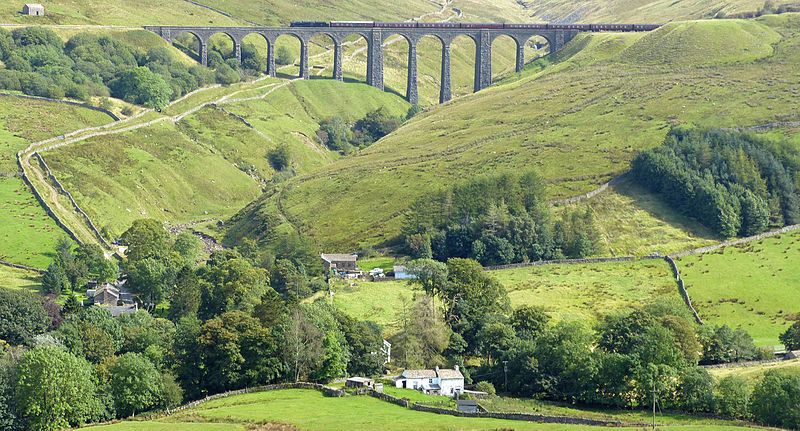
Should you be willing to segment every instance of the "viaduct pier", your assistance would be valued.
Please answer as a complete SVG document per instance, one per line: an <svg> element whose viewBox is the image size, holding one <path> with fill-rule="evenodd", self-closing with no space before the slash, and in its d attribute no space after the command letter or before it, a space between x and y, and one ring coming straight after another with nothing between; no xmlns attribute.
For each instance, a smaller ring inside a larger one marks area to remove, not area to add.
<svg viewBox="0 0 800 431"><path fill-rule="evenodd" d="M417 44L424 36L433 36L441 42L442 50L441 59L440 104L452 99L451 78L451 45L454 39L460 36L466 36L472 39L476 45L474 84L474 92L480 91L492 84L492 45L495 39L501 36L507 36L514 40L516 47L516 72L521 71L525 65L524 48L529 39L538 36L548 41L551 53L557 52L580 32L639 31L652 31L658 25L624 24L507 24L485 23L423 23L413 22L391 23L365 22L300 22L288 27L208 27L186 26L148 26L144 28L157 34L171 44L174 38L183 33L189 33L198 40L200 62L206 66L208 62L208 50L210 38L216 34L223 33L229 36L233 42L235 57L241 62L243 38L251 34L258 34L267 41L267 75L276 76L275 43L278 37L285 35L294 37L300 41L300 78L309 78L308 44L313 36L325 35L334 42L334 61L333 78L341 81L343 77L342 65L343 43L348 36L357 35L365 39L368 47L367 84L384 90L384 62L383 47L387 38L397 35L406 39L409 48L406 99L414 105L418 102Z"/></svg>

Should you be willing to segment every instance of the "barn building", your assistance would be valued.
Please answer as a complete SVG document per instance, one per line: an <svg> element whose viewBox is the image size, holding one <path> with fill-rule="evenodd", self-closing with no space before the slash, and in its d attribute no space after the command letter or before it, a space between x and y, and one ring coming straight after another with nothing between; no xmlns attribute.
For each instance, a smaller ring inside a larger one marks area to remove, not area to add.
<svg viewBox="0 0 800 431"><path fill-rule="evenodd" d="M25 15L34 16L41 16L45 15L45 10L43 4L25 4L22 9L22 13Z"/></svg>
<svg viewBox="0 0 800 431"><path fill-rule="evenodd" d="M442 395L454 397L464 391L464 378L457 365L452 369L441 369L437 367L431 370L406 370L394 380L397 388L402 388L419 390L427 394Z"/></svg>

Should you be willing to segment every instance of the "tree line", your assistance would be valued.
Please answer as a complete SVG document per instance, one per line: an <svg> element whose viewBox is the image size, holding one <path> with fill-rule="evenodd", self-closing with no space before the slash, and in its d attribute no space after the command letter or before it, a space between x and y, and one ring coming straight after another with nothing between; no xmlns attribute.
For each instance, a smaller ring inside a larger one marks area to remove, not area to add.
<svg viewBox="0 0 800 431"><path fill-rule="evenodd" d="M77 247L65 241L58 246L57 259L47 273L60 274L68 296L61 307L50 296L44 297L0 288L0 398L0 428L12 430L55 430L86 423L126 417L154 409L168 408L215 393L276 382L300 380L326 382L349 374L380 375L384 364L382 328L373 322L353 320L326 303L301 304L299 300L320 280L314 277L318 272L286 255L276 259L257 252L253 244L243 243L241 248L205 255L198 241L189 234L171 236L157 220L137 220L120 238L128 248L127 258L121 265L121 273L143 309L133 314L114 317L101 306L83 307L73 294L85 281L102 273L97 265L90 265L85 246Z"/></svg>
<svg viewBox="0 0 800 431"><path fill-rule="evenodd" d="M535 171L521 174L511 173L478 177L458 183L453 186L417 199L407 213L402 233L407 251L413 257L431 257L441 261L454 257L475 259L485 265L497 265L530 261L585 257L598 253L599 236L591 210L579 211L565 210L559 217L553 214L547 201L546 184Z"/></svg>
<svg viewBox="0 0 800 431"><path fill-rule="evenodd" d="M676 129L670 132L662 146L643 152L633 160L632 173L637 182L660 196L681 213L693 217L723 237L750 236L763 232L772 227L779 227L800 222L800 196L797 189L800 167L800 152L786 142L774 142L745 133L717 130L707 131Z"/></svg>
<svg viewBox="0 0 800 431"><path fill-rule="evenodd" d="M250 43L243 46L243 61L241 66L235 59L223 58L219 48L213 47L209 55L209 68L198 65L188 66L165 47L156 47L145 50L109 36L89 33L79 33L65 42L51 29L40 27L28 27L8 31L0 28L0 58L6 67L0 71L0 89L20 91L25 94L59 99L66 97L86 101L94 97L106 98L110 96L150 108L161 109L171 101L189 92L212 83L230 84L239 81L246 76L265 71L265 62Z"/></svg>
<svg viewBox="0 0 800 431"><path fill-rule="evenodd" d="M741 328L697 324L679 298L664 299L642 307L608 314L592 327L584 321L552 319L544 308L527 305L511 311L507 291L473 260L454 258L443 263L427 259L411 262L408 270L418 277L412 281L422 292L397 313L401 331L392 339L394 360L399 366L417 367L424 363L444 366L464 363L466 358L480 358L480 366L461 367L468 381L489 389L496 388L509 395L588 405L597 405L618 408L646 408L652 404L653 390L662 408L694 413L709 413L736 419L751 419L763 424L795 428L799 425L796 408L789 407L800 395L800 377L789 374L771 373L755 384L736 376L716 380L700 364L716 364L771 358L771 351L758 349L749 334ZM783 337L796 340L799 323Z"/></svg>

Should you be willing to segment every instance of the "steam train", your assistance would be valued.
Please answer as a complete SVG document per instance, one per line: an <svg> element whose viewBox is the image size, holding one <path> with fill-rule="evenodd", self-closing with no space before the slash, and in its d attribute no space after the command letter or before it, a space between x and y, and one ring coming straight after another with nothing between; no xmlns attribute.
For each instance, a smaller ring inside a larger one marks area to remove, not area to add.
<svg viewBox="0 0 800 431"><path fill-rule="evenodd" d="M495 23L463 23L441 22L384 22L362 21L296 21L290 23L290 27L312 27L317 28L322 27L371 28L381 28L394 29L417 28L456 29L493 29L526 30L530 29L539 30L559 30L598 31L630 32L635 31L652 31L659 27L658 25L646 24L517 24Z"/></svg>

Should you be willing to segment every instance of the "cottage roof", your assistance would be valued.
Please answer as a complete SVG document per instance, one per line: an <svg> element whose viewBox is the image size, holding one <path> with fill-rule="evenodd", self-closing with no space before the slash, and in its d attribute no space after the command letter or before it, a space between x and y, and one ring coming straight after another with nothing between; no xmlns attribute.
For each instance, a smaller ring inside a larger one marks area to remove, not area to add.
<svg viewBox="0 0 800 431"><path fill-rule="evenodd" d="M31 9L42 9L44 8L42 4L34 3L28 3L23 6L30 8Z"/></svg>
<svg viewBox="0 0 800 431"><path fill-rule="evenodd" d="M356 262L358 254L321 254L321 258L327 262L331 263L332 262Z"/></svg>
<svg viewBox="0 0 800 431"><path fill-rule="evenodd" d="M120 291L109 283L105 283L99 288L94 291L94 296L97 296L105 292L108 292L109 294L118 298L120 295Z"/></svg>
<svg viewBox="0 0 800 431"><path fill-rule="evenodd" d="M436 370L404 370L400 377L407 378L436 378Z"/></svg>
<svg viewBox="0 0 800 431"><path fill-rule="evenodd" d="M451 369L440 369L438 372L440 378L443 379L462 379L464 378L462 374L459 370Z"/></svg>

